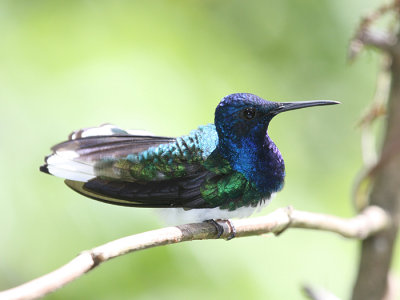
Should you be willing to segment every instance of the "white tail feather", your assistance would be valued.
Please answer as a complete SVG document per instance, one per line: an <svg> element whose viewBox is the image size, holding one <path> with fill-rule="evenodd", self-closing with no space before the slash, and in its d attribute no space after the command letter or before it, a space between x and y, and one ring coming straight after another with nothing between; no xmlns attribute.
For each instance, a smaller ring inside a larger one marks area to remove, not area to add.
<svg viewBox="0 0 400 300"><path fill-rule="evenodd" d="M47 172L55 176L75 181L86 182L96 177L94 166L95 162L91 161L87 158L84 160L79 158L79 154L72 150L59 150L46 158L46 164ZM149 132L140 130L124 130L112 124L104 124L97 127L89 127L75 131L69 135L69 140L83 139L88 137L101 136L124 135L153 135Z"/></svg>
<svg viewBox="0 0 400 300"><path fill-rule="evenodd" d="M86 182L91 179L95 178L94 165L89 163L75 160L79 155L73 151L58 151L47 158L47 168L50 174L59 177L71 180L78 181Z"/></svg>

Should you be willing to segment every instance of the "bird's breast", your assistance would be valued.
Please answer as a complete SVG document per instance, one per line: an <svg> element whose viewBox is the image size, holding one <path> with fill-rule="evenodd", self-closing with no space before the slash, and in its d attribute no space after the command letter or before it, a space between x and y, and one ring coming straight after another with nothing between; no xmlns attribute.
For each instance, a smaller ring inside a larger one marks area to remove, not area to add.
<svg viewBox="0 0 400 300"><path fill-rule="evenodd" d="M256 186L258 190L262 192L266 195L272 193L279 191L283 186L285 171L284 161L279 150L273 142L269 139L261 145L255 142L250 139L242 141L240 147L237 147L236 152L231 158L232 165L235 170L242 173L246 178Z"/></svg>

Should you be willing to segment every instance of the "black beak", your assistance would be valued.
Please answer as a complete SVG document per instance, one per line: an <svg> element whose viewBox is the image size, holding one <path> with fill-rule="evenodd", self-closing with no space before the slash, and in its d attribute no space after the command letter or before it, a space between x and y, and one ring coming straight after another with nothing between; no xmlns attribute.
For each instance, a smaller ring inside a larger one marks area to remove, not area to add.
<svg viewBox="0 0 400 300"><path fill-rule="evenodd" d="M278 106L278 107L271 112L275 115L278 114L282 112L299 109L309 107L315 106L330 105L340 104L341 103L337 101L323 100L316 100L312 101L308 101L288 102L277 102Z"/></svg>

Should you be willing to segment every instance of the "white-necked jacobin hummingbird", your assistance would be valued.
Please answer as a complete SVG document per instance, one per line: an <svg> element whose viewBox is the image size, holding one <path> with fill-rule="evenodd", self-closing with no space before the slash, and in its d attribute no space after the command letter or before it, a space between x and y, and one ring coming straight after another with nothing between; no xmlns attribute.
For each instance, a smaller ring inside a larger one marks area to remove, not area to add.
<svg viewBox="0 0 400 300"><path fill-rule="evenodd" d="M209 124L192 131L188 135L175 138L136 134L108 125L80 130L71 134L68 141L55 145L40 170L65 179L65 183L72 189L85 196L108 203L127 206L142 207L167 208L171 212L180 214L180 220L187 222L195 222L213 219L228 219L234 217L246 217L258 208L268 203L272 194L282 189L285 175L285 166L280 152L267 133L268 126L272 118L281 112L313 106L338 104L340 102L324 100L293 102L270 102L250 93L238 93L229 95L222 99L215 111L215 124Z"/></svg>

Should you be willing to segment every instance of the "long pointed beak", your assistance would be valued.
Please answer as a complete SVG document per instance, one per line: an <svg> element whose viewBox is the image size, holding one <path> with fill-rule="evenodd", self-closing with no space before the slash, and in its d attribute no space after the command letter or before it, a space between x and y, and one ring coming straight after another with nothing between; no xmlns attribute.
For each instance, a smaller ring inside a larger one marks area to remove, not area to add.
<svg viewBox="0 0 400 300"><path fill-rule="evenodd" d="M278 107L274 110L273 111L274 114L279 114L279 113L291 110L301 109L303 108L315 106L330 105L340 104L341 103L337 101L325 100L315 100L313 101L308 101L288 102L278 102Z"/></svg>

